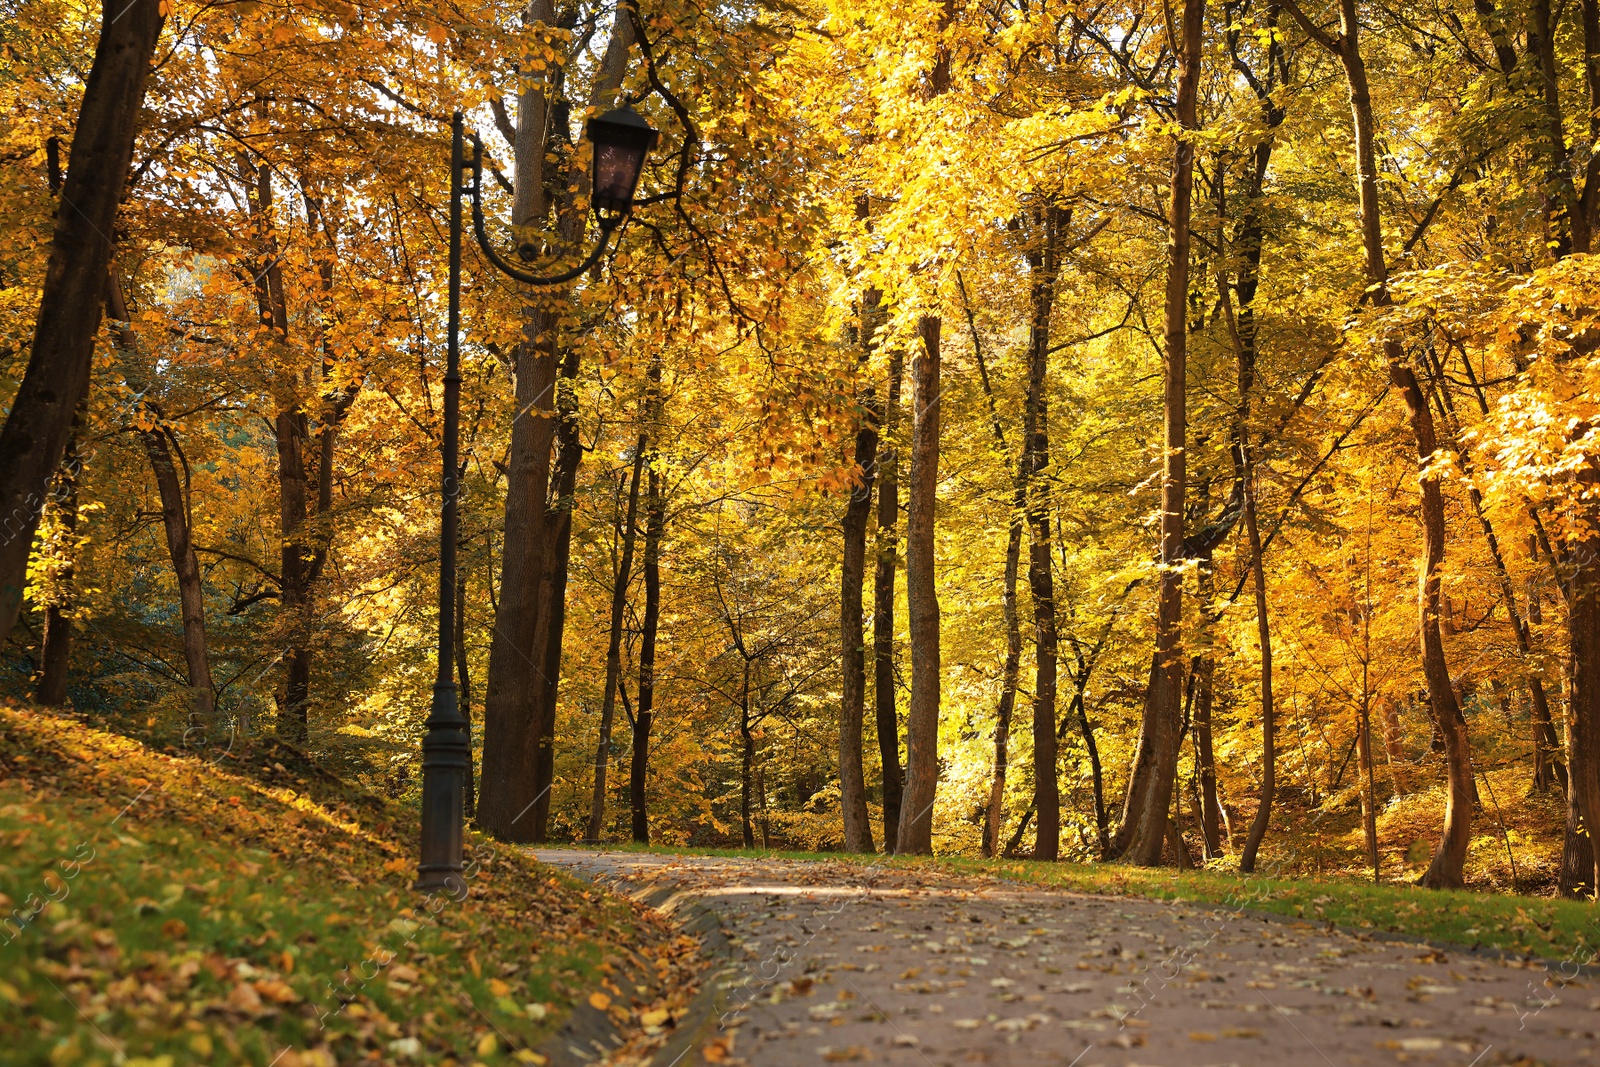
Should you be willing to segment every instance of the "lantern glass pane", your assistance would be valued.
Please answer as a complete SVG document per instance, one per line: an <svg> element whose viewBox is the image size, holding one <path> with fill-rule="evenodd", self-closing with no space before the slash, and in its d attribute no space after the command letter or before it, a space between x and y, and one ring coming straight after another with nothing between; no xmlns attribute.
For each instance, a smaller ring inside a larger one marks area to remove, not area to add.
<svg viewBox="0 0 1600 1067"><path fill-rule="evenodd" d="M596 206L609 210L623 210L630 206L642 164L644 152L641 146L610 143L595 144L594 181L594 199Z"/></svg>

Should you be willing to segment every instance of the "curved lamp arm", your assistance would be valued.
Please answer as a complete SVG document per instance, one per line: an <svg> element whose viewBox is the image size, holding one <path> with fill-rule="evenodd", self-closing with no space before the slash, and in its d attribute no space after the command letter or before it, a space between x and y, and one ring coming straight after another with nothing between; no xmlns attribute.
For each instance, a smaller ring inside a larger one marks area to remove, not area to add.
<svg viewBox="0 0 1600 1067"><path fill-rule="evenodd" d="M515 266L499 254L492 246L487 236L481 200L481 142L475 133L472 137L473 154L466 166L472 170L472 183L471 187L473 227L476 238L485 255L498 270L520 282L535 286L552 286L575 280L593 267L604 253L611 234L624 218L622 214L605 215L596 213L601 232L597 245L584 261L569 270L550 276L534 275Z"/></svg>

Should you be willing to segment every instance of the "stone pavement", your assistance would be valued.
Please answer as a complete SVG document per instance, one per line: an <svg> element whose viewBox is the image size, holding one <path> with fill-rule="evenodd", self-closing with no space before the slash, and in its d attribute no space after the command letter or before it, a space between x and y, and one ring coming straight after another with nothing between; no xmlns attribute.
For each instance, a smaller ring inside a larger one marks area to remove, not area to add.
<svg viewBox="0 0 1600 1067"><path fill-rule="evenodd" d="M958 1067L972 1064L1171 1067L1238 1064L1308 1067L1410 1063L1455 1067L1600 1065L1600 981L1565 970L1441 951L1420 944L1376 940L1310 923L1266 920L1189 904L1073 894L940 870L876 866L869 861L733 859L539 848L537 858L623 888L673 887L718 914L735 956L725 978L727 1014L705 1026L695 1053L682 1059L776 1067L857 1061L918 1067Z"/></svg>

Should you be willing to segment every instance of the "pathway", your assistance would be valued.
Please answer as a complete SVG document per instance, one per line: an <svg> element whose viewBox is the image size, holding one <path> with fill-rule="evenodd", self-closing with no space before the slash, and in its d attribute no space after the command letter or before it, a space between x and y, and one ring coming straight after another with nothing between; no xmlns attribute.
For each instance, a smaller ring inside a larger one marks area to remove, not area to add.
<svg viewBox="0 0 1600 1067"><path fill-rule="evenodd" d="M1024 1064L1192 1067L1233 1064L1309 1067L1409 1063L1459 1067L1600 1065L1600 982L1584 976L1564 985L1542 967L1438 951L1423 945L1374 940L1308 923L1262 920L1195 905L1068 893L942 871L933 885L927 871L840 860L727 859L540 848L537 858L633 891L659 885L680 891L716 912L735 952L725 980L728 1014L705 1029L706 1060L766 1067L861 1061L915 1067Z"/></svg>

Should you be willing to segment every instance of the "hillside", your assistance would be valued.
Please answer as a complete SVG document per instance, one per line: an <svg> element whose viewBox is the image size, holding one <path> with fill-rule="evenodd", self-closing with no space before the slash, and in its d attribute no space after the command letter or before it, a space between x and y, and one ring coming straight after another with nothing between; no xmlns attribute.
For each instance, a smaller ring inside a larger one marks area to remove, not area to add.
<svg viewBox="0 0 1600 1067"><path fill-rule="evenodd" d="M471 841L471 891L462 903L412 893L415 820L393 803L342 785L283 745L258 741L232 752L173 756L71 717L0 705L0 837L6 848L0 902L8 914L0 956L0 1038L10 1063L165 1065L199 1062L307 1065L340 1062L538 1064L572 1059L566 1046L670 1026L672 1012L692 988L695 946L649 910L599 893L502 845Z"/></svg>

